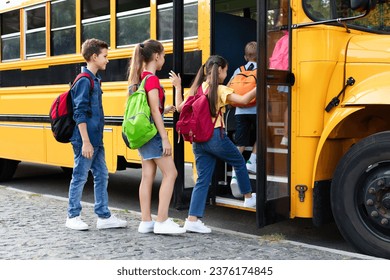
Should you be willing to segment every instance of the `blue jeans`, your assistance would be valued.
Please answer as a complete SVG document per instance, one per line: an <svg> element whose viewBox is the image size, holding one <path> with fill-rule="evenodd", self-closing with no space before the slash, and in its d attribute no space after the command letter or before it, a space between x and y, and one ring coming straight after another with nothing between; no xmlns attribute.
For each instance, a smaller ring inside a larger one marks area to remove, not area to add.
<svg viewBox="0 0 390 280"><path fill-rule="evenodd" d="M108 170L106 164L104 146L94 147L94 151L92 159L88 159L82 156L82 146L78 145L73 145L74 155L74 167L69 189L69 194L68 217L71 218L79 216L82 208L81 203L81 199L84 186L87 181L89 170L92 172L94 180L94 195L95 201L94 212L101 218L109 218L111 214L108 208L108 194L107 190L108 182Z"/></svg>
<svg viewBox="0 0 390 280"><path fill-rule="evenodd" d="M232 141L229 139L224 131L221 132L220 128L215 128L212 138L208 142L200 143L193 143L193 151L195 156L198 178L192 193L189 212L189 216L203 217L209 187L215 167L217 158L223 160L235 168L239 188L242 194L250 193L252 190L249 177L244 158Z"/></svg>

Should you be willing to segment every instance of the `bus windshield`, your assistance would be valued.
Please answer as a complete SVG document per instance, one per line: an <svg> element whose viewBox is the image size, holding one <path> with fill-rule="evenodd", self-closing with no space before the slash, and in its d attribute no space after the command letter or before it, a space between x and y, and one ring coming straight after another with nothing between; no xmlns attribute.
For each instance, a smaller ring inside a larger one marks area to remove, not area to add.
<svg viewBox="0 0 390 280"><path fill-rule="evenodd" d="M303 7L308 17L314 21L319 21L350 17L359 15L362 12L354 11L350 8L350 0L303 0ZM390 1L384 0L378 0L376 6L366 17L347 22L348 27L376 33L390 33Z"/></svg>

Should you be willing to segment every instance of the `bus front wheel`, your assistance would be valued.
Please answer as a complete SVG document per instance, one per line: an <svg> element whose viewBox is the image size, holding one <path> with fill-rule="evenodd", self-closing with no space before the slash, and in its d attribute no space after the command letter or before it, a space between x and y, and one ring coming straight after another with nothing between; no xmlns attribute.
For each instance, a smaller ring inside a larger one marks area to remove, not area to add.
<svg viewBox="0 0 390 280"><path fill-rule="evenodd" d="M0 182L10 180L13 176L19 163L19 161L12 160L0 158Z"/></svg>
<svg viewBox="0 0 390 280"><path fill-rule="evenodd" d="M331 199L332 211L337 225L343 237L357 249L363 253L380 257L390 258L390 132L382 132L370 136L360 141L349 149L340 161L335 171L331 187Z"/></svg>

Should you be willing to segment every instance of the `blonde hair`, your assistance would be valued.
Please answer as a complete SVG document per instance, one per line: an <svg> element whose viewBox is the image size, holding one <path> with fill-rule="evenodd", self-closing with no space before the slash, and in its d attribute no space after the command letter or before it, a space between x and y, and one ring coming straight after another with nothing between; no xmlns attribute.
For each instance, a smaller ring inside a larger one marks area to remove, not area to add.
<svg viewBox="0 0 390 280"><path fill-rule="evenodd" d="M245 52L245 59L248 61L257 61L257 42L253 41L250 42L246 44L244 52Z"/></svg>

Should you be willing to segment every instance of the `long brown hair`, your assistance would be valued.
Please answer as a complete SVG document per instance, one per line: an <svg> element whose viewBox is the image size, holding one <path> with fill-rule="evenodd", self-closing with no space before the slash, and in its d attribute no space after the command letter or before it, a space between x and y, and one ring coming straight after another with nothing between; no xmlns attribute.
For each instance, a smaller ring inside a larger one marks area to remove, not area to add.
<svg viewBox="0 0 390 280"><path fill-rule="evenodd" d="M163 46L160 42L155 40L150 39L136 45L133 54L128 71L128 81L130 88L134 91L141 81L141 76L144 66L144 64L150 62L153 58L153 54L158 53L156 54L161 54L164 50Z"/></svg>
<svg viewBox="0 0 390 280"><path fill-rule="evenodd" d="M217 91L219 84L219 73L218 69L220 66L223 70L228 65L227 60L221 56L217 55L214 55L209 57L205 64L201 66L198 72L190 89L190 94L196 94L199 87L209 77L210 82L208 96L211 115L214 117L216 117L219 108L217 108L218 100L218 95Z"/></svg>

